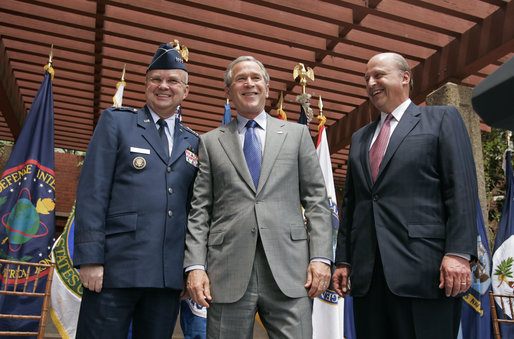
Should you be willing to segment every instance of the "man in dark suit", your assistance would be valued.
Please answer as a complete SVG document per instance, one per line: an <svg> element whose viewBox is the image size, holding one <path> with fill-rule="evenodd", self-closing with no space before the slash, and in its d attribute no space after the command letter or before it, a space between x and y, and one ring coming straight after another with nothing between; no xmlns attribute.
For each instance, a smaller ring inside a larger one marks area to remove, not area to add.
<svg viewBox="0 0 514 339"><path fill-rule="evenodd" d="M269 90L269 76L261 62L250 56L242 56L233 61L225 73L225 91L237 110L237 116L232 122L200 136L199 171L194 187L194 196L188 222L184 265L188 273L187 288L195 302L207 308L207 338L251 338L257 310L270 338L312 339L312 299L324 291L330 282L331 244L331 218L325 186L310 132L306 126L272 118L264 109ZM303 205L307 221L304 226Z"/></svg>
<svg viewBox="0 0 514 339"><path fill-rule="evenodd" d="M182 124L174 114L189 92L187 70L178 52L169 44L161 44L146 72L146 105L138 111L130 108L109 108L102 113L88 148L77 191L74 264L80 268L80 276L84 288L77 330L77 338L126 338L132 320L132 338L171 338L180 305L179 295L183 287L183 257L187 217L192 188L197 169L198 136Z"/></svg>
<svg viewBox="0 0 514 339"><path fill-rule="evenodd" d="M354 312L357 337L366 339L383 338L455 338L458 331L461 301L458 295L470 288L471 276L469 260L476 256L476 210L477 184L473 157L467 130L456 108L443 106L419 107L408 99L413 77L404 57L394 53L384 53L372 57L367 65L365 76L367 92L371 102L381 111L380 119L362 128L352 136L336 255L337 267L333 276L336 291L342 296L350 292L354 299Z"/></svg>

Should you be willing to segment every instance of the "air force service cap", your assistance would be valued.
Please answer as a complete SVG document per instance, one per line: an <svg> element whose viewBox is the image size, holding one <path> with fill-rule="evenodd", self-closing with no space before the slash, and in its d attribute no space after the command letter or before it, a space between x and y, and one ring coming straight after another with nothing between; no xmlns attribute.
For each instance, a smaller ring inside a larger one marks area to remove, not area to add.
<svg viewBox="0 0 514 339"><path fill-rule="evenodd" d="M187 72L187 69L184 64L184 61L178 50L173 47L170 43L164 43L166 44L161 44L155 53L151 62L147 69L147 74L150 70L159 69L181 69Z"/></svg>

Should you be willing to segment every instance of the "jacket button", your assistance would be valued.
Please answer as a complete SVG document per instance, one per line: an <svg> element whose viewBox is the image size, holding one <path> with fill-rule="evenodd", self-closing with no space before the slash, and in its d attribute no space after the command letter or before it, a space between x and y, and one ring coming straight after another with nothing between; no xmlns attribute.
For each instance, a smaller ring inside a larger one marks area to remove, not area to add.
<svg viewBox="0 0 514 339"><path fill-rule="evenodd" d="M173 216L173 213L170 209L168 212L168 216L171 217Z"/></svg>
<svg viewBox="0 0 514 339"><path fill-rule="evenodd" d="M252 233L255 233L256 232L256 228L254 226L251 230Z"/></svg>
<svg viewBox="0 0 514 339"><path fill-rule="evenodd" d="M169 188L168 189L169 194L173 194L173 190L171 187Z"/></svg>
<svg viewBox="0 0 514 339"><path fill-rule="evenodd" d="M168 166L167 168L167 172L170 173L172 170L172 168Z"/></svg>
<svg viewBox="0 0 514 339"><path fill-rule="evenodd" d="M378 201L379 200L379 196L378 195L374 195L373 198L374 201Z"/></svg>

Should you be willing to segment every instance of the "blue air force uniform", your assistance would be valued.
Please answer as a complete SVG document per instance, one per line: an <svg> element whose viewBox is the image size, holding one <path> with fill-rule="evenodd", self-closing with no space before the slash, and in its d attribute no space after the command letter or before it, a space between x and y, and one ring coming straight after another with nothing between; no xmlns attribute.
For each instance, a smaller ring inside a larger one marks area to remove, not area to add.
<svg viewBox="0 0 514 339"><path fill-rule="evenodd" d="M179 294L183 287L183 264L186 227L193 184L198 165L198 136L173 116L177 107L187 95L187 70L179 53L169 44L161 44L147 70L146 91L147 104L140 111L126 107L106 109L102 114L89 145L79 181L77 193L74 248L74 264L81 269L81 278L84 288L75 338L126 339L132 322L132 338L171 338L180 306ZM158 130L157 124L168 130L166 139Z"/></svg>
<svg viewBox="0 0 514 339"><path fill-rule="evenodd" d="M104 264L103 288L149 287L183 289L183 264L185 231L193 182L197 170L198 136L176 119L171 157L166 154L148 107L146 106L138 111L128 107L106 109L102 114L89 146L79 182L77 194L75 245L74 252L74 264L78 266L86 264Z"/></svg>

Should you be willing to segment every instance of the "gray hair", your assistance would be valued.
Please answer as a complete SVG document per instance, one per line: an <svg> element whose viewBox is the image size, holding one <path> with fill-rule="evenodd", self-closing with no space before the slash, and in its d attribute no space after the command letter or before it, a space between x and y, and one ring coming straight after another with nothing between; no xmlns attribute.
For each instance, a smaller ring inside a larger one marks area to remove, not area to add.
<svg viewBox="0 0 514 339"><path fill-rule="evenodd" d="M261 69L263 73L264 79L266 84L269 84L270 78L270 77L263 64L258 60L252 56L240 56L231 62L227 68L224 75L224 82L226 87L229 88L232 83L233 77L232 71L234 66L238 63L240 62L247 61L251 61L256 63Z"/></svg>
<svg viewBox="0 0 514 339"><path fill-rule="evenodd" d="M413 75L410 67L404 57L399 54L395 53L386 53L389 54L393 58L398 68L402 73L407 72L409 72L410 76L409 87L412 92L413 86Z"/></svg>

